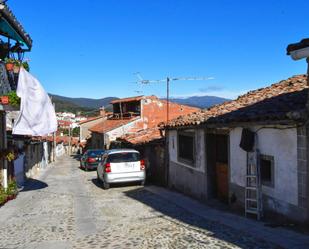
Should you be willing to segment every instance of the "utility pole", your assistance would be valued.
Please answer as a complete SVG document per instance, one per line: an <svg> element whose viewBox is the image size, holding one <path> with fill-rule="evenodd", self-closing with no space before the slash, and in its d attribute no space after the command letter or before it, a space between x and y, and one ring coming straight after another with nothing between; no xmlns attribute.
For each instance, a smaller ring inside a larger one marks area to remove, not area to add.
<svg viewBox="0 0 309 249"><path fill-rule="evenodd" d="M138 77L138 81L136 83L144 84L159 83L166 82L166 109L167 107L166 114L166 125L168 125L170 118L169 112L169 108L170 102L169 104L170 88L170 82L173 81L184 81L211 80L215 78L211 77L166 77L166 79L156 80L146 80L142 78L139 72L138 72L134 74ZM168 129L165 129L165 146L166 154L165 158L166 162L165 161L166 167L166 182L168 185L169 171L169 145L168 141L169 141Z"/></svg>
<svg viewBox="0 0 309 249"><path fill-rule="evenodd" d="M71 124L69 124L69 151L68 153L70 156L71 152Z"/></svg>
<svg viewBox="0 0 309 249"><path fill-rule="evenodd" d="M55 163L56 159L56 130L53 134L53 160ZM53 103L53 106L55 110L55 103Z"/></svg>

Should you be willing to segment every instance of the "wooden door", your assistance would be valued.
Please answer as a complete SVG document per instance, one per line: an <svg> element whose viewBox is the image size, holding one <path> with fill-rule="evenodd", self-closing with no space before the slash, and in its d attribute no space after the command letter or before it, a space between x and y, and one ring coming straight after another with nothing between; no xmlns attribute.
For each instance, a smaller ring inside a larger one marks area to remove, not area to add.
<svg viewBox="0 0 309 249"><path fill-rule="evenodd" d="M217 195L218 199L222 200L227 202L228 200L229 187L228 170L228 135L224 135L218 134L216 136L216 177L217 191Z"/></svg>

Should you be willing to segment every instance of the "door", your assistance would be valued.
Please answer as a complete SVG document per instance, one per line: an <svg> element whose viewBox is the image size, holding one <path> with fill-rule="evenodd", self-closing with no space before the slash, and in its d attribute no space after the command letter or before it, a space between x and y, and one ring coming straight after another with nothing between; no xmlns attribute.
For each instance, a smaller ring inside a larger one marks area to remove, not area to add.
<svg viewBox="0 0 309 249"><path fill-rule="evenodd" d="M228 184L228 135L222 134L217 134L216 131L212 131L212 133L206 133L206 140L205 142L207 166L207 192L208 198L216 198L225 202L229 201L228 200L228 191L229 193Z"/></svg>
<svg viewBox="0 0 309 249"><path fill-rule="evenodd" d="M216 175L217 191L217 195L218 199L219 199L226 202L228 201L228 194L229 190L228 185L228 135L226 135L216 134Z"/></svg>

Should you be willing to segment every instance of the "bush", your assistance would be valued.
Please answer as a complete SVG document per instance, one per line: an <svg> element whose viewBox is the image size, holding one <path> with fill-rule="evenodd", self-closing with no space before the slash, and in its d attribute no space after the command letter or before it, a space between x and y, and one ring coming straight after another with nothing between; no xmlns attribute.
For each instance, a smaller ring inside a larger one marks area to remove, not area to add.
<svg viewBox="0 0 309 249"><path fill-rule="evenodd" d="M0 205L4 204L7 200L7 194L5 190L0 185Z"/></svg>
<svg viewBox="0 0 309 249"><path fill-rule="evenodd" d="M17 192L17 184L15 180L13 180L9 182L8 186L7 191L6 190L7 195L15 195Z"/></svg>
<svg viewBox="0 0 309 249"><path fill-rule="evenodd" d="M9 182L6 192L2 186L0 186L0 206L4 204L9 200L14 199L16 196L18 191L17 186L17 184L15 180L13 180Z"/></svg>
<svg viewBox="0 0 309 249"><path fill-rule="evenodd" d="M16 107L20 106L20 98L17 96L16 91L12 91L7 94L7 95L9 98L9 104Z"/></svg>

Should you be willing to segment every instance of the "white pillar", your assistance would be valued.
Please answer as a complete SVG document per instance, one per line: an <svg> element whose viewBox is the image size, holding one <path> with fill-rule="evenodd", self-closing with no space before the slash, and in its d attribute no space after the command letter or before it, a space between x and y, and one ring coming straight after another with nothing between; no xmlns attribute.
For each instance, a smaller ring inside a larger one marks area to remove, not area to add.
<svg viewBox="0 0 309 249"><path fill-rule="evenodd" d="M2 121L1 119L3 125L2 126L3 144L3 148L6 149L7 147L7 142L6 125L6 114L7 113L3 112L2 119ZM4 189L7 189L8 185L8 163L6 159L4 161L3 178L3 185Z"/></svg>

